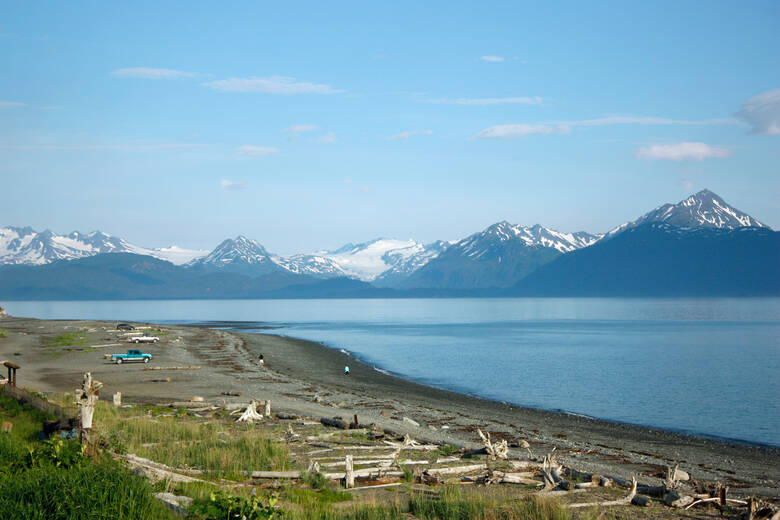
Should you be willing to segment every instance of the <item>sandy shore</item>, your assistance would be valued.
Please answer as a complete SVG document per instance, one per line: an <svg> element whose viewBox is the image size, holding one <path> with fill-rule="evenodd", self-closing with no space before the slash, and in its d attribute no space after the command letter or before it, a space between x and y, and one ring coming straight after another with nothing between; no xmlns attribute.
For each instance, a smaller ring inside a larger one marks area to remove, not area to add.
<svg viewBox="0 0 780 520"><path fill-rule="evenodd" d="M141 364L110 364L103 356L128 349L127 337L115 330L116 323L92 321L50 321L8 317L0 319L0 328L9 332L0 341L0 360L9 359L20 365L18 384L46 392L73 391L85 370L104 383L104 396L120 391L125 402L163 403L183 401L197 395L212 403L240 403L252 398L272 400L274 410L314 417L358 417L361 423L371 423L419 438L471 446L477 446L476 427L513 442L528 441L535 455L554 450L564 462L579 469L627 477L638 473L646 482L662 476L667 466L679 463L697 481L722 481L737 493L780 498L780 448L743 445L566 414L516 407L424 386L380 372L343 353L311 342L277 336L234 332L191 326L153 325L162 341L142 348L155 357L148 367ZM199 370L147 370L143 368L172 366L202 366ZM261 367L256 361L262 352L267 364ZM351 367L350 377L342 375L345 363ZM241 396L229 397L226 392L241 392Z"/></svg>

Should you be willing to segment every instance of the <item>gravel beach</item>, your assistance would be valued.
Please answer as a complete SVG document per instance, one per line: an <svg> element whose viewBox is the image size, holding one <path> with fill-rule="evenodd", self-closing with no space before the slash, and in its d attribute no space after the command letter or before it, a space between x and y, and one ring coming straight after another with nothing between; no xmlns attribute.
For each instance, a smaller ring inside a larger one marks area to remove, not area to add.
<svg viewBox="0 0 780 520"><path fill-rule="evenodd" d="M0 316L0 329L7 331L0 341L0 360L8 359L19 365L18 385L44 392L73 392L87 370L104 383L104 398L121 391L125 403L177 403L198 396L211 403L244 403L252 398L272 401L274 410L317 418L339 416L349 420L356 414L361 424L372 423L416 438L467 446L478 446L477 427L511 443L529 442L533 454L544 454L554 449L563 461L582 470L627 477L637 473L646 481L660 481L668 466L678 464L697 481L721 481L737 493L780 499L780 448L739 444L578 416L519 407L437 389L383 373L345 353L316 343L278 336L228 331L200 326L137 324L151 328L140 330L160 337L160 342L139 347L153 355L153 362L116 365L104 356L136 348L114 322L42 320ZM628 382L625 388L604 389L606 399L631 390ZM209 327L241 328L241 323L208 323ZM201 367L187 370L159 370L174 367ZM349 377L343 374L345 364L351 368ZM260 354L264 355L265 365L258 363Z"/></svg>

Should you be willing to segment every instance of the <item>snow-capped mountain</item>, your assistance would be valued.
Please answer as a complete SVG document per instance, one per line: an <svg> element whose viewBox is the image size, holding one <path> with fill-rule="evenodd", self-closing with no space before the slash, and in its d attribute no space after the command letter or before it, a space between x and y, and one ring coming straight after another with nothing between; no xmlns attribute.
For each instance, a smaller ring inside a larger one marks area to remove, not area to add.
<svg viewBox="0 0 780 520"><path fill-rule="evenodd" d="M335 250L296 255L284 257L270 253L257 241L240 236L235 239L224 240L214 251L205 256L189 263L188 267L234 272L254 276L283 269L293 274L324 278L348 277L366 281L371 281L392 270L399 273L408 273L423 265L442 251L448 245L443 242L424 245L412 240L378 239L356 245L351 243Z"/></svg>
<svg viewBox="0 0 780 520"><path fill-rule="evenodd" d="M627 222L606 233L605 238L610 238L628 229L634 228L647 223L660 222L679 227L704 227L726 229L734 229L742 227L769 227L754 218L728 204L716 194L705 189L674 205L669 203L662 205L631 222Z"/></svg>
<svg viewBox="0 0 780 520"><path fill-rule="evenodd" d="M565 253L588 246L599 240L601 236L584 232L563 233L538 225L525 227L502 221L452 244L434 259L412 273L404 280L398 281L398 286L405 288L443 288L468 289L510 286L540 266Z"/></svg>
<svg viewBox="0 0 780 520"><path fill-rule="evenodd" d="M599 234L591 234L583 231L572 233L563 233L544 227L539 224L528 226L515 225L503 221L490 226L483 231L472 235L458 242L453 246L461 249L465 255L478 258L488 253L495 244L514 240L518 240L530 247L537 246L552 248L562 253L568 252L591 245L603 236Z"/></svg>
<svg viewBox="0 0 780 520"><path fill-rule="evenodd" d="M220 243L215 249L205 256L193 260L186 264L187 267L198 269L224 271L250 275L258 275L283 270L274 260L274 256L268 253L262 245L255 240L240 235L233 239L227 239Z"/></svg>
<svg viewBox="0 0 780 520"><path fill-rule="evenodd" d="M123 239L97 231L86 234L75 231L67 235L59 235L49 230L38 232L29 227L0 227L0 264L19 264L40 265L59 260L69 260L107 253L132 253L153 256L179 265L206 253L203 251L189 250L173 246L169 248L149 249L131 244Z"/></svg>

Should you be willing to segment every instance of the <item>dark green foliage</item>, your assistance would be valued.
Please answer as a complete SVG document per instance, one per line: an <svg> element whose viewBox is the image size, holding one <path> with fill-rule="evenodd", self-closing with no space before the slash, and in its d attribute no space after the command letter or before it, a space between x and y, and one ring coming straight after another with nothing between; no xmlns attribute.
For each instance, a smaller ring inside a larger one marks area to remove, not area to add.
<svg viewBox="0 0 780 520"><path fill-rule="evenodd" d="M277 500L276 496L268 499L268 504L263 504L262 500L256 496L251 496L247 498L227 494L216 490L208 499L194 501L188 511L191 518L202 520L252 520L278 518L278 510L274 507Z"/></svg>
<svg viewBox="0 0 780 520"><path fill-rule="evenodd" d="M439 448L439 452L444 456L449 456L459 452L461 450L459 447L452 444L442 444Z"/></svg>

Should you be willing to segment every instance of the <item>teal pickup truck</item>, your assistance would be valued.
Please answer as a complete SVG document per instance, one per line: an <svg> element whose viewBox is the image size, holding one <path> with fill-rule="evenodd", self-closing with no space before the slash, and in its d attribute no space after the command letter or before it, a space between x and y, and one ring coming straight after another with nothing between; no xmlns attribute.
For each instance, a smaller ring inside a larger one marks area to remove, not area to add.
<svg viewBox="0 0 780 520"><path fill-rule="evenodd" d="M130 349L132 350L128 350L126 354L113 354L110 359L117 364L122 364L123 362L140 361L144 363L148 363L152 359L152 355L147 353L142 353L142 351L134 349Z"/></svg>

